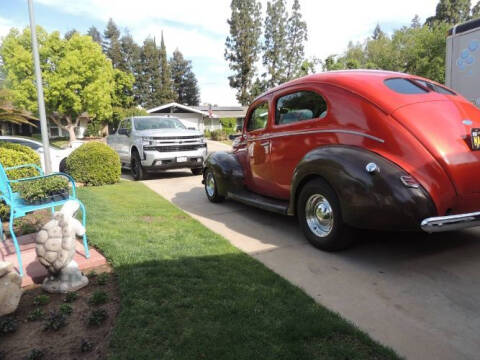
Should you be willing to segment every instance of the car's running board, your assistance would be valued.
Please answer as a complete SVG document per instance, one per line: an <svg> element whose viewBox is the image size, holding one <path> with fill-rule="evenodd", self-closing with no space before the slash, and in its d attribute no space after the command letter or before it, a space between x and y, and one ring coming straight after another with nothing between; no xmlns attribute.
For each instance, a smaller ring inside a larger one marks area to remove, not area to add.
<svg viewBox="0 0 480 360"><path fill-rule="evenodd" d="M267 197L248 191L244 190L239 192L229 192L227 196L231 199L239 202L265 210L285 215L287 215L288 206L288 202Z"/></svg>

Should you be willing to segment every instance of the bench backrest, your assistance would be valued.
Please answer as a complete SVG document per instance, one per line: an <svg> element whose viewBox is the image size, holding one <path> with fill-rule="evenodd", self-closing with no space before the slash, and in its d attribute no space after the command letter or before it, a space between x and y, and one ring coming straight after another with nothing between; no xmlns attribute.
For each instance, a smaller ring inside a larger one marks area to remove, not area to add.
<svg viewBox="0 0 480 360"><path fill-rule="evenodd" d="M0 191L2 196L8 199L12 198L11 197L12 191L10 186L8 177L1 163L0 166Z"/></svg>

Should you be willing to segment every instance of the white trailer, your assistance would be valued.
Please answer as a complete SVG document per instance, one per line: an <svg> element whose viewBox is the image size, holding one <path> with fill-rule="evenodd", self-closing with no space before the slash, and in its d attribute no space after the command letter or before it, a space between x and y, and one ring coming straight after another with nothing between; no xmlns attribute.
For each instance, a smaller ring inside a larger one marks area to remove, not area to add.
<svg viewBox="0 0 480 360"><path fill-rule="evenodd" d="M449 36L447 37L446 66L446 85L455 90L480 108L480 19L476 19L462 24L457 25L449 31Z"/></svg>

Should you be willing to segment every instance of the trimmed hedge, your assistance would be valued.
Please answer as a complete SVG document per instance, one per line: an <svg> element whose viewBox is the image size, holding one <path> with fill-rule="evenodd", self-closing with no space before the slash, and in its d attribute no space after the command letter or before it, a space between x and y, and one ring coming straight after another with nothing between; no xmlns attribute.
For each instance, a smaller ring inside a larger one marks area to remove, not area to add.
<svg viewBox="0 0 480 360"><path fill-rule="evenodd" d="M121 173L121 164L118 154L106 144L98 142L89 142L81 146L72 152L68 157L66 161L66 172L72 176L77 181L83 183L88 186L98 186L108 184L113 184L119 182Z"/></svg>
<svg viewBox="0 0 480 360"><path fill-rule="evenodd" d="M41 165L39 155L30 148L23 145L5 142L0 142L0 162L4 168L26 164L35 164L39 166ZM21 169L7 171L7 175L11 181L12 180L27 177L38 176L39 174L37 170L33 168L25 168ZM0 203L0 217L3 221L8 219L10 210L9 207L2 203Z"/></svg>

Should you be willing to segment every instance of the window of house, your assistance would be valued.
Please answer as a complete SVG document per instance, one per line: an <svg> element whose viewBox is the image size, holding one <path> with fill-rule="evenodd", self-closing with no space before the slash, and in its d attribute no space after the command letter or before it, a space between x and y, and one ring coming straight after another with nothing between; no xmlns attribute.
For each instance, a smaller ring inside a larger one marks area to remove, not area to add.
<svg viewBox="0 0 480 360"><path fill-rule="evenodd" d="M311 91L301 91L292 93L279 98L276 105L275 124L280 125L295 123L295 122L325 117L327 113L327 104L323 97L315 92Z"/></svg>
<svg viewBox="0 0 480 360"><path fill-rule="evenodd" d="M266 127L268 119L268 104L269 103L265 102L256 107L252 112L250 116L249 120L247 124L247 131L252 131L256 130L263 129Z"/></svg>

